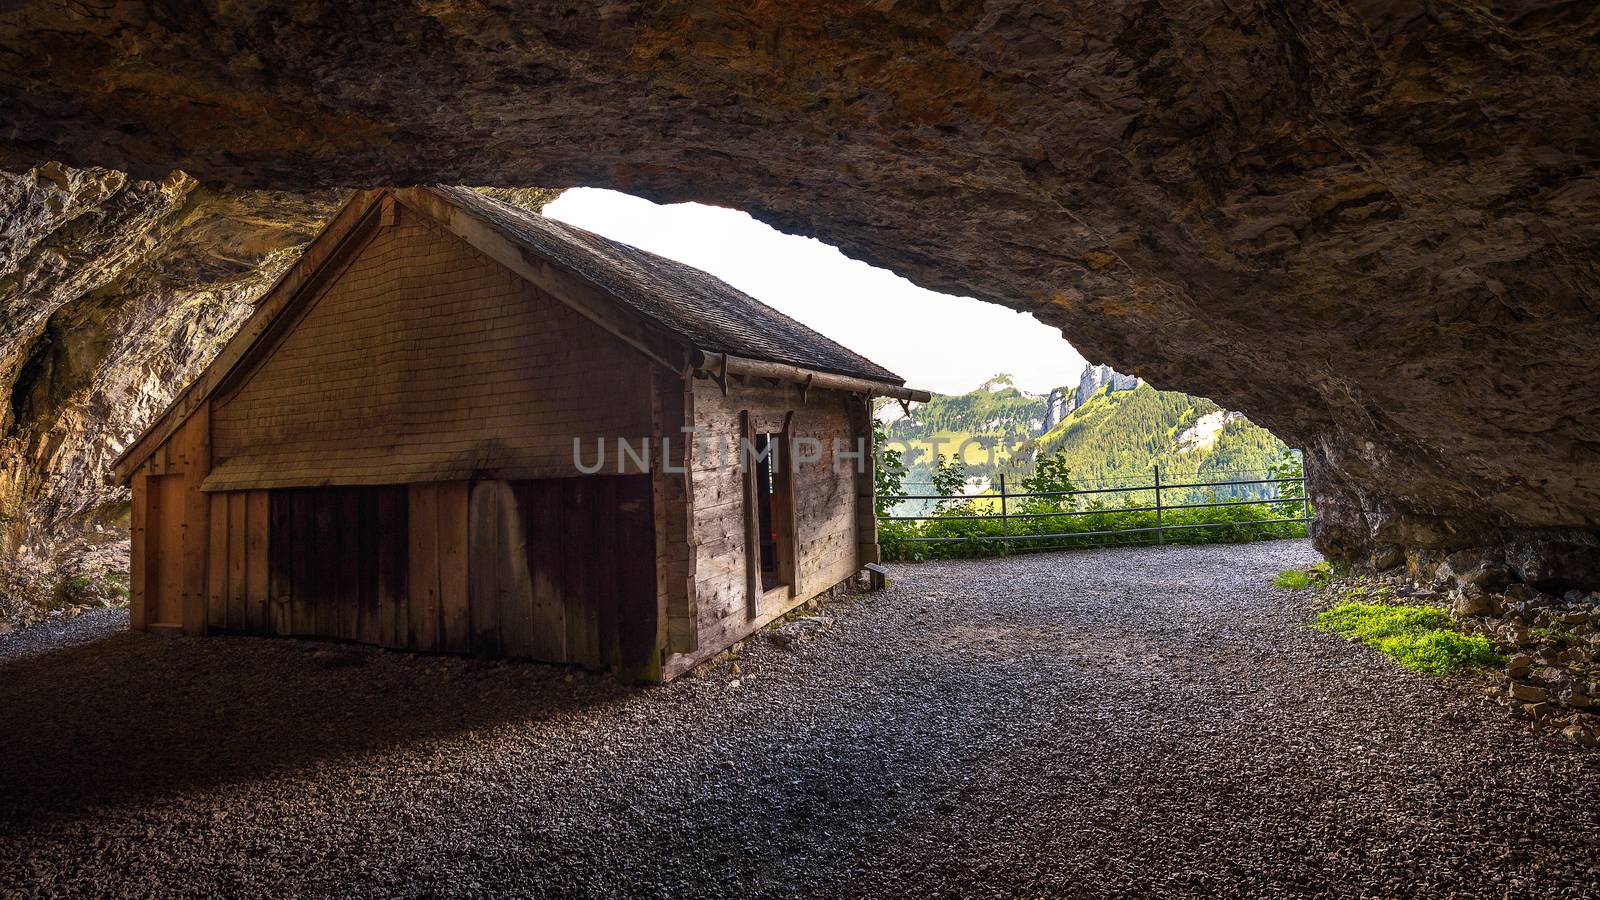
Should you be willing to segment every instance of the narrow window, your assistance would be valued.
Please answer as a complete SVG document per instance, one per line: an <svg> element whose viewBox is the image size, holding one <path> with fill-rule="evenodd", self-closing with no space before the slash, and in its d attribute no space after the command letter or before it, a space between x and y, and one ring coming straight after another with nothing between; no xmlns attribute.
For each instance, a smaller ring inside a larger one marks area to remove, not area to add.
<svg viewBox="0 0 1600 900"><path fill-rule="evenodd" d="M779 518L774 509L782 503L779 493L779 472L783 467L780 455L785 442L777 435L762 433L756 437L757 468L755 473L758 514L758 532L760 540L760 560L761 588L765 592L786 583L782 556L783 546L778 527Z"/></svg>

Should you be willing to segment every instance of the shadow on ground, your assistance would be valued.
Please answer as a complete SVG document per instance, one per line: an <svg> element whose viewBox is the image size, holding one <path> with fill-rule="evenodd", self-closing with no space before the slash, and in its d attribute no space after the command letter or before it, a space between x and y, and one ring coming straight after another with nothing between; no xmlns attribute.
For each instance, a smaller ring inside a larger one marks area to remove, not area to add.
<svg viewBox="0 0 1600 900"><path fill-rule="evenodd" d="M412 655L353 645L224 636L200 638L124 633L0 666L0 822L13 825L47 813L68 813L98 804L150 798L312 766L318 762L512 722L535 722L612 703L640 690L618 684L603 674L553 666Z"/></svg>

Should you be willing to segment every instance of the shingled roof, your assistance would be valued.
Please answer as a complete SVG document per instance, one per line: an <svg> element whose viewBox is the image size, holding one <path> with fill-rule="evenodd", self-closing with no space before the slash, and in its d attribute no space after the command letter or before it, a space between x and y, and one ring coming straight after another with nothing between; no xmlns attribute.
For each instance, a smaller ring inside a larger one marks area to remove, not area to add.
<svg viewBox="0 0 1600 900"><path fill-rule="evenodd" d="M702 351L786 364L897 385L905 384L900 377L704 271L576 227L500 202L464 187L437 186L432 189L510 239L571 270L619 302Z"/></svg>

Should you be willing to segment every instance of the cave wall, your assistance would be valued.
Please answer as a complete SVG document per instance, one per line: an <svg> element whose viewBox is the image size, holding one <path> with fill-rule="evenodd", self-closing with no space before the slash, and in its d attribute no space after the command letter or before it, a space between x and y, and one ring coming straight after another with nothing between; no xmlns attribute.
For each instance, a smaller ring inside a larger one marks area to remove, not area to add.
<svg viewBox="0 0 1600 900"><path fill-rule="evenodd" d="M111 461L206 363L253 309L253 302L289 263L336 205L333 190L308 195L206 188L180 172L158 181L139 181L111 169L75 169L52 162L21 174L0 174L0 396L7 401L0 411L0 559L76 554L88 543L122 540L126 489L107 482Z"/></svg>
<svg viewBox="0 0 1600 900"><path fill-rule="evenodd" d="M113 167L152 179L179 168L206 182L284 191L424 181L612 186L655 198L735 205L788 232L812 235L929 287L1025 309L1064 331L1089 358L1242 411L1307 451L1323 549L1352 558L1392 544L1428 550L1529 541L1592 560L1600 517L1600 184L1595 165L1600 143L1600 14L1592 3L1024 2L516 4L248 0L219 6L135 4L96 8L21 1L0 12L0 92L9 114L0 136L0 165L20 173L44 160ZM54 360L7 348L12 367L54 371Z"/></svg>

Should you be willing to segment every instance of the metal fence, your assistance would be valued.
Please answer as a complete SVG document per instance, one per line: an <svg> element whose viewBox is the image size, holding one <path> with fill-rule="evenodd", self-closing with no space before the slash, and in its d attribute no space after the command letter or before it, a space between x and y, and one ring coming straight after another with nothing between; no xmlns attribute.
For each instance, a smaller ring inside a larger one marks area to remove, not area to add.
<svg viewBox="0 0 1600 900"><path fill-rule="evenodd" d="M1313 518L1305 477L1222 481L1163 482L1159 465L1150 484L1045 492L1008 492L1004 473L996 475L997 492L975 495L892 495L879 498L897 503L905 501L932 501L961 503L973 501L998 502L998 513L980 514L883 515L879 521L999 521L1002 533L958 536L897 536L897 542L921 543L1041 541L1134 535L1153 535L1156 543L1164 543L1168 531L1310 522ZM1017 520L1155 512L1156 525L1116 529L1051 533L1012 533L1011 523ZM1279 505L1299 504L1300 516L1167 525L1164 520L1168 511L1248 505ZM1197 489L1270 485L1275 494L1281 484L1299 485L1299 497L1256 498L1175 503L1163 503L1163 492L1190 491ZM1127 494L1134 492L1154 492L1154 505L1140 506L1072 508L1052 511L1012 512L1013 503L1030 499L1071 498L1070 506L1077 507L1077 498Z"/></svg>

